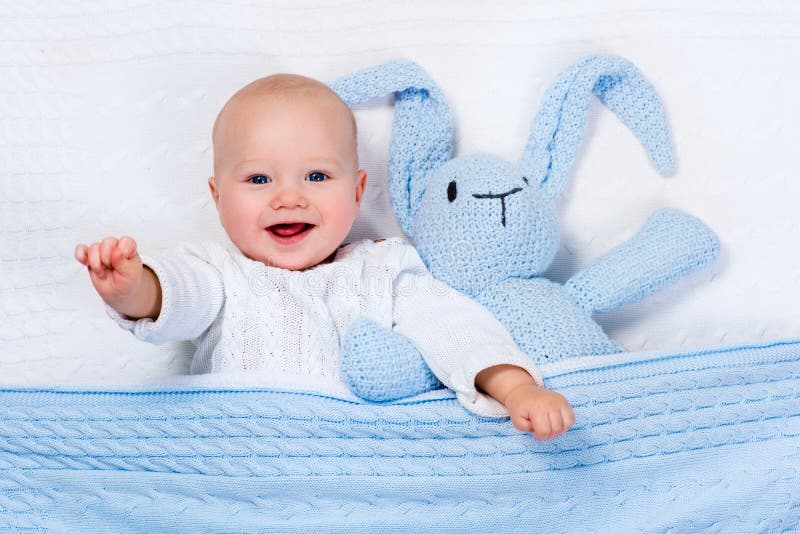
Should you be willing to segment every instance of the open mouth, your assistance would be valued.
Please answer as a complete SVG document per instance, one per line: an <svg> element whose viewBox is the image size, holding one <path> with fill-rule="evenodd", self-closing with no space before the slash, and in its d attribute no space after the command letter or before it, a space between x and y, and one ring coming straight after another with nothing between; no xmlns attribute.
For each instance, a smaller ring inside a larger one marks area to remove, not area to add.
<svg viewBox="0 0 800 534"><path fill-rule="evenodd" d="M286 223L279 223L265 228L272 238L282 244L291 244L299 241L306 237L311 230L316 226L312 224L303 222L290 222Z"/></svg>

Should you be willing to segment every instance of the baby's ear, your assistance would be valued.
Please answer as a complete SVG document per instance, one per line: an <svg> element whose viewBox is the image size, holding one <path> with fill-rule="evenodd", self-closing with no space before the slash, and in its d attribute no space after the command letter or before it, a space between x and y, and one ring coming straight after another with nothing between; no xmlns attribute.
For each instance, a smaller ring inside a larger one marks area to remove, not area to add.
<svg viewBox="0 0 800 534"><path fill-rule="evenodd" d="M218 204L218 196L219 198L218 192L216 186L216 181L214 176L211 176L208 181L209 188L213 199L215 203L215 205Z"/></svg>
<svg viewBox="0 0 800 534"><path fill-rule="evenodd" d="M360 204L362 199L366 184L367 174L365 170L359 169L357 174L356 181L356 203Z"/></svg>

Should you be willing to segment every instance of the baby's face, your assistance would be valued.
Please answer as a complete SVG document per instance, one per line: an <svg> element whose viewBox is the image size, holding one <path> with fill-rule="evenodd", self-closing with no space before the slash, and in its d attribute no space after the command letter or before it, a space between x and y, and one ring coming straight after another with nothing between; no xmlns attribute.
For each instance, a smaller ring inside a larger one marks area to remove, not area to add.
<svg viewBox="0 0 800 534"><path fill-rule="evenodd" d="M215 147L215 175L208 181L222 224L233 243L248 257L264 264L292 270L300 270L316 265L330 256L346 237L357 215L366 181L366 172L358 169L353 132L348 111L331 97L287 95L279 97L250 96L242 98L225 111L219 122Z"/></svg>

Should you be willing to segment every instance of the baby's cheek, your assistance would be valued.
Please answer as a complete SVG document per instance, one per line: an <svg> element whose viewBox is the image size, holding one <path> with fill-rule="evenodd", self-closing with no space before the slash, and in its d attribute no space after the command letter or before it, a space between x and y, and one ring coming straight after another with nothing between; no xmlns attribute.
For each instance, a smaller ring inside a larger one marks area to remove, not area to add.
<svg viewBox="0 0 800 534"><path fill-rule="evenodd" d="M240 244L236 241L247 240L249 233L254 233L257 229L257 217L254 216L252 210L246 204L230 202L225 204L220 204L220 218L223 226L228 234L235 243Z"/></svg>
<svg viewBox="0 0 800 534"><path fill-rule="evenodd" d="M358 206L353 203L342 207L336 214L335 224L342 239L347 235L358 214Z"/></svg>
<svg viewBox="0 0 800 534"><path fill-rule="evenodd" d="M347 220L352 216L353 205L355 204L354 199L348 194L349 188L344 188L344 182L340 181L330 185L326 190L322 191L322 188L309 196L310 203L319 214L324 224L332 234L339 228L347 224Z"/></svg>

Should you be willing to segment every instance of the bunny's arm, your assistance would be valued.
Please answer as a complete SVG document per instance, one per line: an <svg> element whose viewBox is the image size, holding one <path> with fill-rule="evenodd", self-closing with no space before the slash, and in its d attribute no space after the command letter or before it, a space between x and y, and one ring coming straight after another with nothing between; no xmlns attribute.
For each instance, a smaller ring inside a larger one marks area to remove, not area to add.
<svg viewBox="0 0 800 534"><path fill-rule="evenodd" d="M719 240L715 233L698 219L680 211L671 209L662 209L653 214L636 235L599 258L592 264L566 282L565 287L579 307L588 313L609 311L644 298L685 276L710 264L718 257L720 247Z"/></svg>
<svg viewBox="0 0 800 534"><path fill-rule="evenodd" d="M384 402L412 396L443 387L441 383L428 367L419 351L408 338L384 328L369 319L360 318L351 325L344 338L341 355L341 367L343 379L357 396L372 402Z"/></svg>

